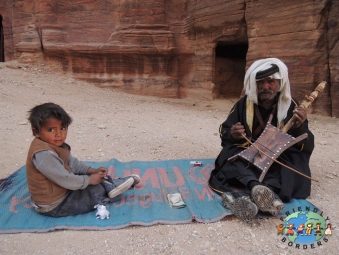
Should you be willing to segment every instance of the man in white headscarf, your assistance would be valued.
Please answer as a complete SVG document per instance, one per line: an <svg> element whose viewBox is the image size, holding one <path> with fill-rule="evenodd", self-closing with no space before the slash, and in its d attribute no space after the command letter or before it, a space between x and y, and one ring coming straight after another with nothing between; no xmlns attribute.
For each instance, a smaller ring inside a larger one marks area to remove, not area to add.
<svg viewBox="0 0 339 255"><path fill-rule="evenodd" d="M284 151L278 158L286 164L292 166L310 177L309 160L314 147L314 137L308 128L307 114L305 109L298 107L298 103L291 97L288 70L285 64L277 58L268 58L255 61L246 72L244 82L245 95L233 106L226 121L220 125L221 144L223 148L215 162L215 168L210 174L209 185L214 191L222 195L223 204L226 208L231 209L236 216L244 220L248 220L256 216L259 211L277 216L284 208L284 202L289 202L291 198L307 198L310 194L311 185L310 180L293 172L277 163L273 163L262 182L258 180L261 173L256 167L242 160L228 161L230 157L238 154L250 145L244 137L244 135L254 141L259 137L268 122L269 116L273 116L271 124L281 129L293 115L295 119L294 126L287 132L294 137L307 133L308 138L297 143ZM243 192L235 192L234 187L243 189Z"/></svg>

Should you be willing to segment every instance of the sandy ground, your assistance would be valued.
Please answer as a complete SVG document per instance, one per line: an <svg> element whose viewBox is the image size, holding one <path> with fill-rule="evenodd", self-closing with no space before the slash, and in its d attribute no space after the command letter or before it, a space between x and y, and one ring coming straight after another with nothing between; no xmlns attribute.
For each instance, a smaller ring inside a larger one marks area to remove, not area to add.
<svg viewBox="0 0 339 255"><path fill-rule="evenodd" d="M195 100L164 99L126 94L73 79L56 69L52 69L42 62L26 58L19 62L15 61L0 63L0 134L3 146L0 155L0 179L6 177L24 165L28 148L33 137L27 119L27 111L35 105L46 102L54 102L64 107L75 120L70 127L67 141L72 147L73 155L82 160L105 161L116 157L119 161L212 158L216 157L221 149L218 133L219 125L225 120L230 109L236 100L217 100L208 102ZM0 254L151 254L314 254L339 254L338 242L339 230L338 189L339 161L337 142L339 138L338 126L339 120L335 118L309 114L310 128L315 133L316 147L311 159L312 177L320 181L312 183L312 193L309 200L324 211L324 215L329 216L334 229L329 241L321 246L304 250L289 246L281 241L281 236L277 235L276 226L281 222L277 219L267 219L255 220L253 225L244 224L231 215L220 222L206 224L194 223L179 225L157 225L149 227L131 227L119 230L101 231L56 231L47 233L0 234Z"/></svg>

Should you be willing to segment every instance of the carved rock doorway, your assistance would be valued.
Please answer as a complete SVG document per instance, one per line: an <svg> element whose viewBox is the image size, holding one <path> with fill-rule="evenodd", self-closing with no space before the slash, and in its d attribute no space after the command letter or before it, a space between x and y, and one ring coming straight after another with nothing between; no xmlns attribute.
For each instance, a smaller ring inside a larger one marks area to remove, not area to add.
<svg viewBox="0 0 339 255"><path fill-rule="evenodd" d="M248 48L248 44L242 43L233 44L229 42L218 42L215 51L215 61L213 83L214 83L213 96L215 98L239 98L243 87L243 82L245 74L246 62L246 56Z"/></svg>

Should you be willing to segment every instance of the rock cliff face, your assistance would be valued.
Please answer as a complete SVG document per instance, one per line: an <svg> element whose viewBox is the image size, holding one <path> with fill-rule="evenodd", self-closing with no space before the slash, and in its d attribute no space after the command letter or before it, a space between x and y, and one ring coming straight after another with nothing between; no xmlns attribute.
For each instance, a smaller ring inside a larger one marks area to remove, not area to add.
<svg viewBox="0 0 339 255"><path fill-rule="evenodd" d="M278 0L273 2L268 0L198 0L58 0L7 0L0 3L3 31L2 50L6 61L19 58L22 53L41 53L48 60L59 60L65 72L71 73L76 78L90 80L104 86L110 86L127 92L165 97L193 97L203 99L237 97L241 94L243 79L246 69L256 59L270 57L280 58L288 66L293 96L299 101L324 79L328 82L328 86L313 105L311 112L339 117L339 0L323 0L307 1Z"/></svg>

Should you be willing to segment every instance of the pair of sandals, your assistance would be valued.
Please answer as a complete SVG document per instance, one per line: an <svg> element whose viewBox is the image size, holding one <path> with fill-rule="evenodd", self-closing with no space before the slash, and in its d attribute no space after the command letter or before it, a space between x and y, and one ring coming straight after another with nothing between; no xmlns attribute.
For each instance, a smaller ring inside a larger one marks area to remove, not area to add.
<svg viewBox="0 0 339 255"><path fill-rule="evenodd" d="M243 195L236 198L230 192L222 193L222 203L225 208L232 210L235 216L244 221L249 221L257 215L259 210L264 212L268 212L274 216L278 216L285 206L279 197L271 190L267 187L262 185L257 185L252 188L251 194L251 198L247 195Z"/></svg>

